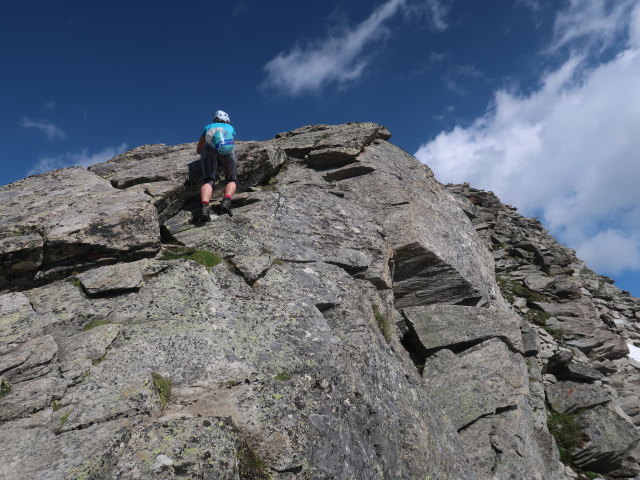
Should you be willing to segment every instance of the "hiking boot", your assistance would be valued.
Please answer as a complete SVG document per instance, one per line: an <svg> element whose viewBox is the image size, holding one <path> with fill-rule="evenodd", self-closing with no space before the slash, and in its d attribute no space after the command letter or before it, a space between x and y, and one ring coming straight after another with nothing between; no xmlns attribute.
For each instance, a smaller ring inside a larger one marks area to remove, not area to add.
<svg viewBox="0 0 640 480"><path fill-rule="evenodd" d="M231 199L225 197L222 201L220 207L221 211L224 213L228 214L229 216L233 216L232 212L231 211Z"/></svg>
<svg viewBox="0 0 640 480"><path fill-rule="evenodd" d="M208 204L202 204L201 207L199 219L202 223L211 221L210 210L210 208Z"/></svg>

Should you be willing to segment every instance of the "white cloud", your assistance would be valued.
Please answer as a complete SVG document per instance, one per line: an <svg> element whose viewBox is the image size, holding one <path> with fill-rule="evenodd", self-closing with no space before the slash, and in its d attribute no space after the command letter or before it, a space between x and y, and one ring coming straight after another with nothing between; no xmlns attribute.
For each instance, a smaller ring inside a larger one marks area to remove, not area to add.
<svg viewBox="0 0 640 480"><path fill-rule="evenodd" d="M609 272L616 274L621 272L625 269L637 270L640 269L640 238L633 238L629 233L611 229L604 230L606 231L599 232L593 237L587 239L576 245L576 249L580 252L581 258L586 261L588 265L597 270Z"/></svg>
<svg viewBox="0 0 640 480"><path fill-rule="evenodd" d="M569 0L569 7L556 17L555 28L555 37L553 48L558 48L579 40L586 42L588 48L597 47L602 49L611 46L617 35L621 34L629 25L626 21L631 10L638 0Z"/></svg>
<svg viewBox="0 0 640 480"><path fill-rule="evenodd" d="M539 90L527 95L503 90L496 92L491 106L485 114L466 127L458 126L448 132L442 132L433 140L421 146L415 156L430 166L441 181L457 183L467 181L478 187L493 190L504 201L524 209L525 214L542 214L545 223L554 234L574 248L590 266L604 273L616 274L625 269L640 270L640 198L637 184L640 177L640 97L636 93L640 70L640 44L636 35L640 27L640 5L631 16L621 17L609 10L599 10L602 19L591 18L589 30L593 36L584 42L585 28L567 19L581 1L573 0L557 25L564 25L567 32L558 31L556 41L562 43L578 38L584 48L606 45L615 33L626 31L630 36L624 44L618 41L618 53L613 59L595 64L589 64L588 55L573 44L572 53L561 66L542 75Z"/></svg>
<svg viewBox="0 0 640 480"><path fill-rule="evenodd" d="M406 3L402 8L406 18L413 18L426 19L431 29L438 32L442 32L448 28L447 16L448 16L450 8L450 0L423 0L419 1Z"/></svg>
<svg viewBox="0 0 640 480"><path fill-rule="evenodd" d="M48 121L44 120L32 120L24 116L20 124L24 128L34 128L43 132L48 140L58 139L62 139L66 137L66 133L61 129L52 123Z"/></svg>
<svg viewBox="0 0 640 480"><path fill-rule="evenodd" d="M55 156L42 157L38 161L28 172L27 175L32 175L64 167L77 166L87 167L99 163L106 161L123 152L128 148L127 144L123 143L116 147L107 147L101 151L90 155L87 149L83 149L81 152L77 153L70 152Z"/></svg>
<svg viewBox="0 0 640 480"><path fill-rule="evenodd" d="M264 85L293 96L320 91L326 85L333 82L344 85L359 79L375 52L370 46L390 33L384 24L403 9L428 9L431 15L431 20L435 29L442 30L446 28L445 17L447 10L441 0L420 0L425 3L419 4L405 0L388 0L380 6L364 21L351 30L345 30L339 35L329 36L322 41L305 46L296 46L287 53L281 52L264 66L267 76Z"/></svg>

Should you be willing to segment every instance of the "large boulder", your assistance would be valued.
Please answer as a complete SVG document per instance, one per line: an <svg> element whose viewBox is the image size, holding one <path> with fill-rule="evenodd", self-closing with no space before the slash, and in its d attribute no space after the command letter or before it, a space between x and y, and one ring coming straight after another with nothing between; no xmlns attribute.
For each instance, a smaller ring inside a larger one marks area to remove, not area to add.
<svg viewBox="0 0 640 480"><path fill-rule="evenodd" d="M119 191L104 179L83 169L74 167L62 169L26 178L0 188L0 264L2 271L0 275L0 289L19 288L50 277L63 275L73 270L84 269L90 266L153 255L160 247L160 233L156 211L149 203L148 194Z"/></svg>

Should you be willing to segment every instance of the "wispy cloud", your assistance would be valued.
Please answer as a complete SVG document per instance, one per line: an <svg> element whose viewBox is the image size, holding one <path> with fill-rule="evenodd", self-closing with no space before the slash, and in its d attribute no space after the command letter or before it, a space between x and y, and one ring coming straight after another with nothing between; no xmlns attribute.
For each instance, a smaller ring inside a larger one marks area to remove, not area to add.
<svg viewBox="0 0 640 480"><path fill-rule="evenodd" d="M441 0L422 0L422 5L406 0L389 0L375 9L367 19L352 29L343 30L339 35L329 36L323 40L303 46L297 45L286 53L282 52L263 66L267 76L263 85L292 96L297 96L307 93L316 93L329 83L343 85L356 81L362 76L374 53L370 46L388 35L389 31L385 24L403 9L420 7L428 8L432 14L433 21L439 29L447 28L443 18L447 11L441 4Z"/></svg>
<svg viewBox="0 0 640 480"><path fill-rule="evenodd" d="M460 96L466 96L469 92L462 84L461 80L467 78L484 78L484 74L479 69L472 65L460 65L451 68L444 74L443 79L446 88L452 92Z"/></svg>
<svg viewBox="0 0 640 480"><path fill-rule="evenodd" d="M526 95L504 90L497 91L488 111L468 126L458 126L420 147L415 156L431 166L439 179L445 182L469 181L476 186L494 191L506 202L519 206L528 215L541 215L552 232L578 251L578 255L593 268L604 273L616 274L626 269L640 270L640 198L637 194L637 181L640 176L640 164L637 160L637 143L640 121L640 100L636 93L640 69L640 3L628 16L621 16L612 9L590 9L585 2L573 0L557 19L555 45L567 45L570 51L561 66L542 74L538 90ZM594 63L591 50L606 45L617 49L614 57ZM588 28L575 20L585 14L578 7L580 3L589 11ZM611 43L617 32L626 32L626 36ZM602 6L599 0L592 2Z"/></svg>
<svg viewBox="0 0 640 480"><path fill-rule="evenodd" d="M56 102L53 100L49 100L51 101L47 101L42 107L44 111L49 112L54 110L56 106Z"/></svg>
<svg viewBox="0 0 640 480"><path fill-rule="evenodd" d="M42 157L37 162L27 173L27 175L32 175L65 167L76 166L86 167L106 161L119 154L124 152L128 148L127 144L123 143L115 147L107 147L97 153L89 154L87 148L77 153L69 152L59 155Z"/></svg>
<svg viewBox="0 0 640 480"><path fill-rule="evenodd" d="M450 0L420 0L422 1L408 2L402 7L406 18L413 18L426 19L430 28L435 31L442 32L448 28L448 17L450 9Z"/></svg>
<svg viewBox="0 0 640 480"><path fill-rule="evenodd" d="M611 46L619 35L623 34L629 26L628 19L629 15L638 2L637 0L570 0L568 8L559 14L556 19L554 29L554 40L552 44L552 49L557 49L569 45L576 49L575 43L580 40L583 44L578 48L602 50Z"/></svg>
<svg viewBox="0 0 640 480"><path fill-rule="evenodd" d="M48 121L44 120L33 120L24 116L20 124L24 128L34 128L43 132L48 140L61 139L66 138L66 133L61 129L52 123Z"/></svg>
<svg viewBox="0 0 640 480"><path fill-rule="evenodd" d="M529 9L533 11L533 12L537 12L542 8L541 1L539 0L515 0L516 5L518 5Z"/></svg>

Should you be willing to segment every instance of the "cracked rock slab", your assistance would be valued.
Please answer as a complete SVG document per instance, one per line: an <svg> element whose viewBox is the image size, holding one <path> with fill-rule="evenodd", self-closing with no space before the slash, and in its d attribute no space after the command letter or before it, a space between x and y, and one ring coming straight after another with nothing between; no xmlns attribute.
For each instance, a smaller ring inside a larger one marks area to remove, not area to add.
<svg viewBox="0 0 640 480"><path fill-rule="evenodd" d="M426 360L423 376L425 393L435 404L443 409L457 430L462 429L484 416L495 414L498 410L517 405L520 400L529 391L526 384L527 372L526 365L521 357L511 352L503 342L497 339L491 339L457 355L448 350L442 350Z"/></svg>
<svg viewBox="0 0 640 480"><path fill-rule="evenodd" d="M18 292L0 295L0 354L13 349L12 343L20 343L42 334L44 329L56 321L52 315L46 314L39 314L33 308L29 299L24 293Z"/></svg>
<svg viewBox="0 0 640 480"><path fill-rule="evenodd" d="M212 417L199 417L197 418L185 418L138 427L133 433L113 471L114 478L125 478L133 480L157 480L179 478L206 478L222 480L240 480L240 462L249 460L244 458L238 433L228 418ZM241 465L246 471L247 465Z"/></svg>
<svg viewBox="0 0 640 480"><path fill-rule="evenodd" d="M590 439L585 446L572 453L572 460L584 470L593 470L605 473L620 467L624 466L626 457L630 449L636 445L640 436L637 429L615 412L604 406L598 406L591 409L586 409L577 415L576 422Z"/></svg>
<svg viewBox="0 0 640 480"><path fill-rule="evenodd" d="M516 408L481 419L459 433L470 462L479 479L506 480L520 479L537 480L561 479L564 466L561 462L552 437L548 432L532 424L533 415L527 401L523 399Z"/></svg>
<svg viewBox="0 0 640 480"><path fill-rule="evenodd" d="M93 362L98 361L104 357L107 348L117 336L121 329L121 325L117 324L109 324L96 327L84 332L65 338L60 341L60 368L62 375L72 381L80 377L89 370Z"/></svg>
<svg viewBox="0 0 640 480"><path fill-rule="evenodd" d="M589 384L566 381L562 381L546 386L546 392L547 400L556 413L571 413L580 409L593 407L610 401L611 397L600 387Z"/></svg>
<svg viewBox="0 0 640 480"><path fill-rule="evenodd" d="M81 283L83 288L89 295L94 295L109 294L139 289L144 283L141 268L139 262L132 262L105 266L90 270L77 275L76 276Z"/></svg>
<svg viewBox="0 0 640 480"><path fill-rule="evenodd" d="M66 380L60 377L54 376L48 376L11 385L11 391L0 398L0 421L5 421L9 420L33 413L50 406L52 401L62 397L68 384Z"/></svg>
<svg viewBox="0 0 640 480"><path fill-rule="evenodd" d="M9 245L14 249L11 255L0 256L0 270L11 275L0 278L0 288L8 287L9 282L22 285L54 275L62 275L66 272L102 262L111 262L115 259L133 259L152 254L159 248L160 240L156 211L149 202L150 197L142 193L118 191L106 180L82 168L70 167L29 177L0 188L0 205L5 206L0 211L0 237L5 248ZM42 262L32 260L41 256ZM39 241L33 233L42 237ZM25 263L25 254L30 260Z"/></svg>
<svg viewBox="0 0 640 480"><path fill-rule="evenodd" d="M427 351L466 344L478 343L493 338L500 338L513 349L519 352L523 350L522 339L517 318L508 311L500 310L491 307L485 308L450 305L430 305L404 308L403 313L412 325L421 343Z"/></svg>
<svg viewBox="0 0 640 480"><path fill-rule="evenodd" d="M14 383L30 380L48 375L56 367L55 362L58 346L53 338L49 334L27 342L21 345L13 351L0 357L0 374L4 374L9 382Z"/></svg>

